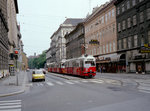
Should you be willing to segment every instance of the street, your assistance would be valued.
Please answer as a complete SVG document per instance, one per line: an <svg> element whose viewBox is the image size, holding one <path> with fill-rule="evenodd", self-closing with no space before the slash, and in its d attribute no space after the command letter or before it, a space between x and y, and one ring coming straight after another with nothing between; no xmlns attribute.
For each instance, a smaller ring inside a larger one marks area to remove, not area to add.
<svg viewBox="0 0 150 111"><path fill-rule="evenodd" d="M118 110L127 111L149 111L150 107L150 91L145 92L141 92L142 88L140 90L139 87L139 83L135 82L130 82L129 80L124 82L120 80L116 80L120 78L119 77L115 79L110 79L102 77L100 78L101 75L98 75L99 73L97 75L94 79L83 79L83 78L57 74L58 76L55 74L50 73L46 74L46 81L44 82L40 81L36 82L31 82L31 74L32 73L28 72L28 82L26 85L26 89L25 93L14 96L12 96L4 97L0 98L0 111L102 111L120 111Z"/></svg>

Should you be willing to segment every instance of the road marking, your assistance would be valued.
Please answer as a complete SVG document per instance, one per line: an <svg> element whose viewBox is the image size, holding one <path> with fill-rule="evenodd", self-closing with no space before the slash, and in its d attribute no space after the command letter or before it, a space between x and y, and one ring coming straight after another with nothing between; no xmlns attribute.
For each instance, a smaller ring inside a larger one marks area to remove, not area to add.
<svg viewBox="0 0 150 111"><path fill-rule="evenodd" d="M146 90L140 90L142 89L138 90L141 92L148 93L150 94L150 91Z"/></svg>
<svg viewBox="0 0 150 111"><path fill-rule="evenodd" d="M21 108L21 105L17 105L13 106L0 106L0 110L3 109L7 109L10 108L8 109L13 108Z"/></svg>
<svg viewBox="0 0 150 111"><path fill-rule="evenodd" d="M9 100L7 101L0 101L0 111L21 111L21 100Z"/></svg>
<svg viewBox="0 0 150 111"><path fill-rule="evenodd" d="M78 81L71 81L75 83L81 83Z"/></svg>
<svg viewBox="0 0 150 111"><path fill-rule="evenodd" d="M54 86L54 84L50 82L45 83L50 86Z"/></svg>
<svg viewBox="0 0 150 111"><path fill-rule="evenodd" d="M60 85L63 85L63 83L58 81L56 83Z"/></svg>
<svg viewBox="0 0 150 111"><path fill-rule="evenodd" d="M82 82L86 82L84 83L90 82L86 80L82 80Z"/></svg>
<svg viewBox="0 0 150 111"><path fill-rule="evenodd" d="M21 102L21 100L10 100L8 101L0 101L0 103L4 103L7 102L5 103L16 102Z"/></svg>
<svg viewBox="0 0 150 111"><path fill-rule="evenodd" d="M0 110L1 111L21 111L21 109L9 109L7 110Z"/></svg>
<svg viewBox="0 0 150 111"><path fill-rule="evenodd" d="M20 101L19 103L0 103L0 106L5 105L21 105Z"/></svg>
<svg viewBox="0 0 150 111"><path fill-rule="evenodd" d="M64 81L69 84L75 84L69 81Z"/></svg>
<svg viewBox="0 0 150 111"><path fill-rule="evenodd" d="M93 80L90 82L99 83L103 83L103 81L97 81Z"/></svg>

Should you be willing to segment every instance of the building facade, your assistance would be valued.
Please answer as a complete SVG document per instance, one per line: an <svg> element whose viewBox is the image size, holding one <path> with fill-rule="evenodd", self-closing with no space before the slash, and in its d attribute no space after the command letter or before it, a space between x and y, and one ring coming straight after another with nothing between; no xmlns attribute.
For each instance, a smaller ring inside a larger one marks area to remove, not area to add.
<svg viewBox="0 0 150 111"><path fill-rule="evenodd" d="M48 62L50 63L54 62L58 63L65 59L66 59L66 41L64 37L67 33L69 33L75 28L78 23L83 21L83 19L75 19L69 18L67 19L61 24L56 32L54 32L54 33L51 37L51 44L49 49L46 53L46 57Z"/></svg>
<svg viewBox="0 0 150 111"><path fill-rule="evenodd" d="M8 39L9 47L9 65L11 66L15 66L16 60L14 56L14 49L18 49L18 29L16 15L17 14L19 13L18 8L18 4L17 0L8 0L7 3L7 10L8 14L7 12L8 26L9 29L8 36L9 41Z"/></svg>
<svg viewBox="0 0 150 111"><path fill-rule="evenodd" d="M84 31L84 25L83 23L79 23L73 31L68 34L65 35L66 43L66 59L76 58L79 57L85 53L85 49L84 44L85 44Z"/></svg>
<svg viewBox="0 0 150 111"><path fill-rule="evenodd" d="M118 54L123 54L125 60L123 64L126 66L126 70L127 72L146 73L150 73L150 53L142 53L140 52L142 47L146 45L149 45L150 41L150 1L148 0L117 0L115 4L116 6L116 10L117 16L116 14L117 22L117 39L118 43L117 47L118 51Z"/></svg>
<svg viewBox="0 0 150 111"><path fill-rule="evenodd" d="M7 23L8 25L7 20L7 0L1 0L0 3L0 76L6 76L4 75L8 74L8 55L9 51L8 44L8 27Z"/></svg>
<svg viewBox="0 0 150 111"><path fill-rule="evenodd" d="M117 64L118 60L118 59L114 57L118 57L117 52L117 45L116 20L116 9L114 3L116 1L112 0L109 2L107 2L99 7L97 7L93 9L93 13L86 18L85 23L85 43L88 44L86 51L87 54L92 55L96 58L97 70L100 71L100 69L103 69L103 72L117 72L118 68ZM90 44L91 40L95 40L99 41L99 44L96 45Z"/></svg>

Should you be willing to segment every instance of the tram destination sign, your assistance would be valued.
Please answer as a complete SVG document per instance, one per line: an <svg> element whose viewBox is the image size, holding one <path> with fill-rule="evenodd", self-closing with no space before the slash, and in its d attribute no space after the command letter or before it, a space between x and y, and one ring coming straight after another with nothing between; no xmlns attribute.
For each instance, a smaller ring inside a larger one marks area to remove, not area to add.
<svg viewBox="0 0 150 111"><path fill-rule="evenodd" d="M140 52L141 53L150 53L150 43L148 44L143 44L145 45L141 47Z"/></svg>

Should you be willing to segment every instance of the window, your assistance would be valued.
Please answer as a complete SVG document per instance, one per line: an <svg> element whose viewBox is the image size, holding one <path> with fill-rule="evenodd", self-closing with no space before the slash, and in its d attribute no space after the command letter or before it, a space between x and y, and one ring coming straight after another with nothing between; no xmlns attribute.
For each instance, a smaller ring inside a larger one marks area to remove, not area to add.
<svg viewBox="0 0 150 111"><path fill-rule="evenodd" d="M125 50L127 47L126 42L126 38L123 39L123 44Z"/></svg>
<svg viewBox="0 0 150 111"><path fill-rule="evenodd" d="M132 0L132 5L135 6L136 4L136 0Z"/></svg>
<svg viewBox="0 0 150 111"><path fill-rule="evenodd" d="M105 14L105 22L107 22L107 14Z"/></svg>
<svg viewBox="0 0 150 111"><path fill-rule="evenodd" d="M114 40L113 43L113 51L116 51L116 44Z"/></svg>
<svg viewBox="0 0 150 111"><path fill-rule="evenodd" d="M102 23L104 23L104 16L102 16L101 21L102 19Z"/></svg>
<svg viewBox="0 0 150 111"><path fill-rule="evenodd" d="M132 27L131 26L131 18L128 18L127 22L128 20L128 28Z"/></svg>
<svg viewBox="0 0 150 111"><path fill-rule="evenodd" d="M112 52L112 43L110 41L109 46L109 51Z"/></svg>
<svg viewBox="0 0 150 111"><path fill-rule="evenodd" d="M126 11L125 10L124 4L122 4L122 12Z"/></svg>
<svg viewBox="0 0 150 111"><path fill-rule="evenodd" d="M140 12L140 23L144 21L144 13L142 12Z"/></svg>
<svg viewBox="0 0 150 111"><path fill-rule="evenodd" d="M108 43L106 46L106 53L108 53Z"/></svg>
<svg viewBox="0 0 150 111"><path fill-rule="evenodd" d="M148 8L147 11L147 19L150 19L150 8Z"/></svg>
<svg viewBox="0 0 150 111"><path fill-rule="evenodd" d="M119 40L119 45L118 43L119 49L120 51L122 49L121 44L121 40Z"/></svg>
<svg viewBox="0 0 150 111"><path fill-rule="evenodd" d="M148 32L148 43L150 43L150 29Z"/></svg>
<svg viewBox="0 0 150 111"><path fill-rule="evenodd" d="M127 9L131 8L130 7L130 1L127 1Z"/></svg>
<svg viewBox="0 0 150 111"><path fill-rule="evenodd" d="M103 45L103 52L105 55L105 45Z"/></svg>
<svg viewBox="0 0 150 111"><path fill-rule="evenodd" d="M131 46L131 37L128 37L128 47L130 50Z"/></svg>
<svg viewBox="0 0 150 111"><path fill-rule="evenodd" d="M120 13L120 8L118 6L117 11L118 16Z"/></svg>
<svg viewBox="0 0 150 111"><path fill-rule="evenodd" d="M139 0L139 2L145 1L143 0Z"/></svg>
<svg viewBox="0 0 150 111"><path fill-rule="evenodd" d="M142 35L141 38L141 45L143 46L145 42L144 39L144 35Z"/></svg>
<svg viewBox="0 0 150 111"><path fill-rule="evenodd" d="M137 35L134 35L134 47L137 47L138 44Z"/></svg>
<svg viewBox="0 0 150 111"><path fill-rule="evenodd" d="M113 8L112 11L112 17L114 17L115 13Z"/></svg>
<svg viewBox="0 0 150 111"><path fill-rule="evenodd" d="M125 30L125 19L122 23L122 29Z"/></svg>
<svg viewBox="0 0 150 111"><path fill-rule="evenodd" d="M108 19L112 18L111 17L111 11L109 11L108 14Z"/></svg>
<svg viewBox="0 0 150 111"><path fill-rule="evenodd" d="M137 23L137 19L135 14L133 17L133 25L134 27Z"/></svg>
<svg viewBox="0 0 150 111"><path fill-rule="evenodd" d="M121 25L122 24L118 23L118 32L122 31L121 30Z"/></svg>
<svg viewBox="0 0 150 111"><path fill-rule="evenodd" d="M102 47L100 47L100 54L102 54Z"/></svg>

